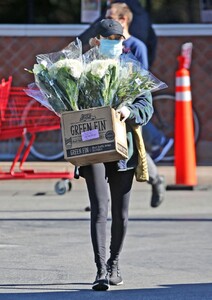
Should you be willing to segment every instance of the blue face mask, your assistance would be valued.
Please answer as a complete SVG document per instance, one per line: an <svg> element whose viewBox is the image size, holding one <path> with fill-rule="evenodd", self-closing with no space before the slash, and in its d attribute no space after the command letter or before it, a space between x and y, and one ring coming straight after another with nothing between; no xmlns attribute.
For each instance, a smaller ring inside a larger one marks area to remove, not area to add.
<svg viewBox="0 0 212 300"><path fill-rule="evenodd" d="M107 57L112 58L119 57L121 55L123 47L122 45L122 41L120 40L115 40L101 39L100 41L100 45L99 50L102 55Z"/></svg>

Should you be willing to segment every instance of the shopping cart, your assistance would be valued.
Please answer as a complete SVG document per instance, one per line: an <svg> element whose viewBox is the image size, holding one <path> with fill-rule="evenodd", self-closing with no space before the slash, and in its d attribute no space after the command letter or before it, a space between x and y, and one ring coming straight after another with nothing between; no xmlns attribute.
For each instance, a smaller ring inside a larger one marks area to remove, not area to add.
<svg viewBox="0 0 212 300"><path fill-rule="evenodd" d="M58 178L62 179L55 184L55 192L61 195L71 190L72 186L71 181L74 176L72 172L65 171L63 172L39 172L32 169L28 170L23 168L23 165L29 155L31 146L32 146L36 138L36 133L58 130L60 127L60 122L59 117L35 100L26 94L23 87L11 87L12 78L10 77L8 81L2 80L0 87L0 140L5 140L17 138L20 138L20 144L16 154L13 160L9 171L5 172L0 169L0 180L19 179L54 179ZM26 136L28 143L26 147Z"/></svg>
<svg viewBox="0 0 212 300"><path fill-rule="evenodd" d="M5 109L7 105L8 100L11 87L12 81L12 76L10 76L7 82L4 78L1 80L0 87L0 126L1 124L1 120L2 122L5 118Z"/></svg>

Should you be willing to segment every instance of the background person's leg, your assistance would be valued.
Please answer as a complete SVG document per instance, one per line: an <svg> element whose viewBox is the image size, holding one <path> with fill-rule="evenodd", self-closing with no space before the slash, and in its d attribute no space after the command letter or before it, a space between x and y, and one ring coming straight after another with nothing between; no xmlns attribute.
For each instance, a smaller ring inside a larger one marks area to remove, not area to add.
<svg viewBox="0 0 212 300"><path fill-rule="evenodd" d="M157 207L163 202L165 194L165 183L164 176L158 174L158 171L156 166L154 162L147 152L147 155L146 153L149 176L149 182L147 183L151 184L152 188L152 192L150 205L153 207Z"/></svg>
<svg viewBox="0 0 212 300"><path fill-rule="evenodd" d="M147 150L151 152L153 147L156 147L161 144L162 141L165 136L164 136L163 132L162 132L154 126L154 125L150 120L147 124L142 127L142 132L146 147L147 147Z"/></svg>
<svg viewBox="0 0 212 300"><path fill-rule="evenodd" d="M164 135L162 131L160 131L157 127L156 128L152 122L148 122L145 126L142 127L142 133L147 150L150 154L152 158L155 162L158 162L164 158L167 153L171 148L173 145L174 141L172 138L168 138Z"/></svg>

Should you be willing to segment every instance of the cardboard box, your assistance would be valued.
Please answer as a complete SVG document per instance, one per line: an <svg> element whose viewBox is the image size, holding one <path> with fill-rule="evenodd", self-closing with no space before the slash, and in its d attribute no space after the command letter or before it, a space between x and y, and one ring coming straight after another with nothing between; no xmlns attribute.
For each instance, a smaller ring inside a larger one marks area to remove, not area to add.
<svg viewBox="0 0 212 300"><path fill-rule="evenodd" d="M104 107L100 107L76 111L66 112L62 113L61 118L62 136L63 140L64 158L76 166L80 166L103 162L115 161L127 158L128 156L128 152L126 134L126 127L125 122L121 122L119 114L112 108L108 106Z"/></svg>

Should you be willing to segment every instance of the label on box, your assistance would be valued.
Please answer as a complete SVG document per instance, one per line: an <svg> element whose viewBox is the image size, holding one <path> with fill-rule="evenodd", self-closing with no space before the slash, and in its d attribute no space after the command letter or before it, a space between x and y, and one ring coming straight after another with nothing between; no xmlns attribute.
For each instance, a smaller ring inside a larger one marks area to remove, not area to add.
<svg viewBox="0 0 212 300"><path fill-rule="evenodd" d="M81 133L82 141L86 141L95 139L99 138L99 133L98 129L92 129L94 130L85 131Z"/></svg>
<svg viewBox="0 0 212 300"><path fill-rule="evenodd" d="M82 147L75 148L71 149L67 149L67 152L66 150L67 157L71 157L83 155L93 153L103 152L113 150L115 147L115 143L113 142L111 143L107 143L103 144L93 145Z"/></svg>

